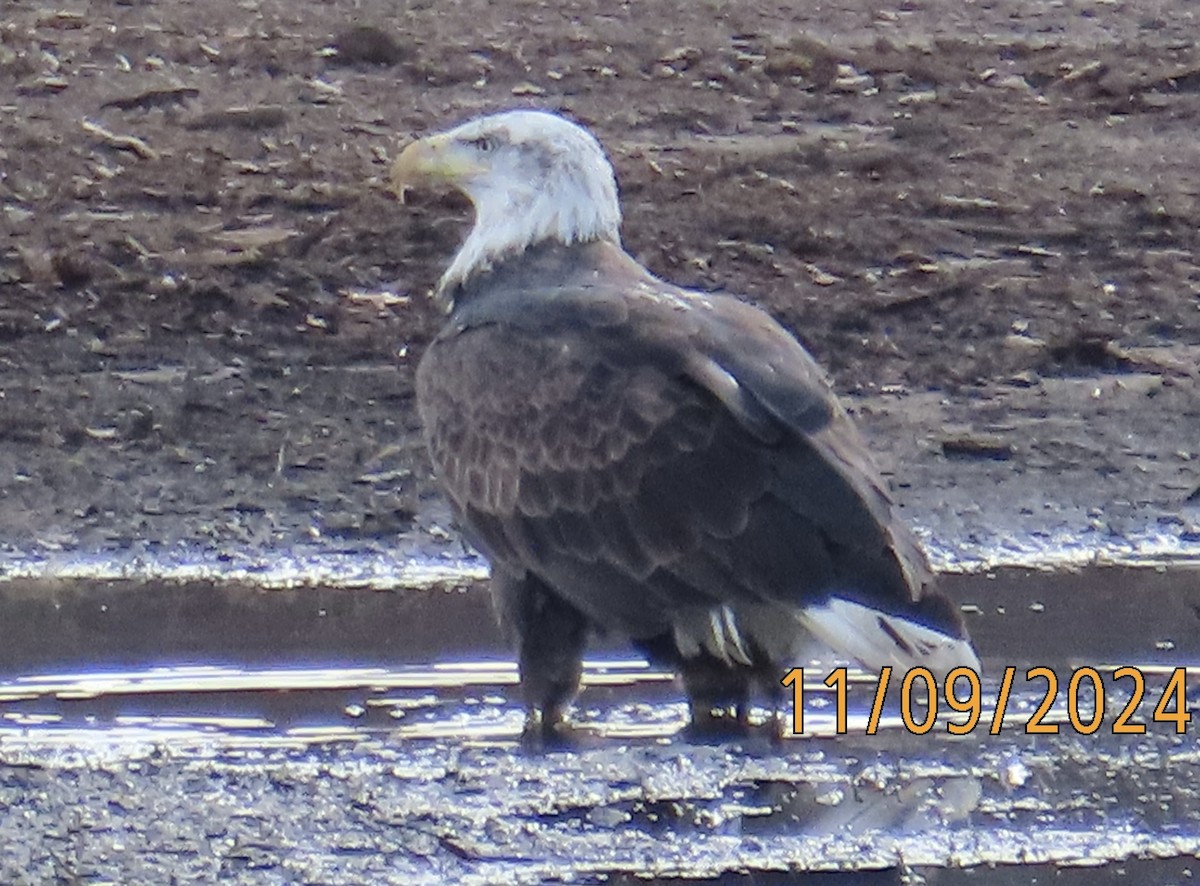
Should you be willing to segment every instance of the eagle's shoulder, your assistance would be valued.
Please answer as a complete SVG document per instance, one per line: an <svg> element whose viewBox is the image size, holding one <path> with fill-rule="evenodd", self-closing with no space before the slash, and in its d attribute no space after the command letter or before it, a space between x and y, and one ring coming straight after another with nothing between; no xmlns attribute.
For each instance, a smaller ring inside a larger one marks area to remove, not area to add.
<svg viewBox="0 0 1200 886"><path fill-rule="evenodd" d="M487 276L459 294L456 309L438 342L458 338L471 331L474 348L504 347L514 336L542 336L589 350L596 358L626 365L645 362L706 389L756 434L770 436L785 428L808 434L828 425L838 413L837 399L823 370L797 340L767 313L729 294L694 292L657 279L612 244L599 243L582 246L541 248Z"/></svg>

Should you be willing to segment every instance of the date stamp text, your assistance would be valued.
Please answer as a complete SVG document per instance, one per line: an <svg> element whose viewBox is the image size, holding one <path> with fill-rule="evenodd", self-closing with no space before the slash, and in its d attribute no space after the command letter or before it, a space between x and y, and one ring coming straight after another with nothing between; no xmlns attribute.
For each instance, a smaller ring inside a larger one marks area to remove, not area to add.
<svg viewBox="0 0 1200 886"><path fill-rule="evenodd" d="M1095 667L1081 667L1061 676L1051 667L1031 667L1021 674L1015 666L1005 667L998 688L986 693L978 672L961 666L949 672L940 684L929 668L917 667L897 676L891 667L883 667L875 681L873 698L864 734L876 735L890 694L898 702L903 729L922 736L940 725L950 734L961 736L986 728L991 735L1000 735L1002 728L1021 729L1027 734L1057 734L1065 726L1082 735L1092 735L1105 728L1115 735L1141 735L1147 733L1147 721L1139 718L1144 700L1154 702L1150 723L1172 725L1177 735L1186 733L1194 717L1187 699L1187 670L1181 666L1170 671L1163 686L1161 679L1149 684L1141 668L1126 666L1107 671L1107 691L1105 676ZM833 691L836 734L848 733L849 670L838 666L822 682ZM792 691L792 733L804 734L804 668L792 668L780 682ZM1026 691L1032 691L1041 701L1022 710L1009 710L1017 680L1024 680ZM1106 691L1115 692L1120 685L1129 693L1128 699L1110 708L1106 703ZM1066 719L1048 717L1061 698L1066 702ZM938 721L941 711L951 714Z"/></svg>

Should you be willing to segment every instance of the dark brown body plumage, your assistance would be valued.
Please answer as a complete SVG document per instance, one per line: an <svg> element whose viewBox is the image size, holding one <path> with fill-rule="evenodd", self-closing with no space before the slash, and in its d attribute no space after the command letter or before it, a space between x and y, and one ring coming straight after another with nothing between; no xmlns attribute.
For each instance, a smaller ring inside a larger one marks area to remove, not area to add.
<svg viewBox="0 0 1200 886"><path fill-rule="evenodd" d="M651 277L615 244L604 241L579 245L541 244L458 289L450 322L427 350L418 370L418 404L435 467L471 540L491 561L498 612L519 650L527 702L551 729L576 689L583 646L591 626L624 634L653 656L681 668L696 714L734 706L742 716L751 682L775 683L799 624L789 614L832 592L964 637L958 615L941 598L926 592L931 576L913 536L892 516L892 503L859 436L809 354L767 315L730 297L690 293ZM706 640L713 609L728 605L740 624L741 642Z"/></svg>

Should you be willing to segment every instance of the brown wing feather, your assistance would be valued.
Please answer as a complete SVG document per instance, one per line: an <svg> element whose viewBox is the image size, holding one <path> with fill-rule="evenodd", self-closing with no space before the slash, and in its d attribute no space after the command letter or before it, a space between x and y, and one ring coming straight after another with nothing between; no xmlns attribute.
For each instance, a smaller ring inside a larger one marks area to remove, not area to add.
<svg viewBox="0 0 1200 886"><path fill-rule="evenodd" d="M547 291L545 281L499 279L457 315L458 321L431 346L418 371L418 400L432 456L443 483L485 555L511 574L534 573L596 622L642 637L666 630L680 607L704 608L724 601L810 603L833 589L899 608L920 596L927 575L917 543L891 517L891 503L851 422L842 412L816 363L784 330L759 311L727 298L694 296L636 272L567 273Z"/></svg>

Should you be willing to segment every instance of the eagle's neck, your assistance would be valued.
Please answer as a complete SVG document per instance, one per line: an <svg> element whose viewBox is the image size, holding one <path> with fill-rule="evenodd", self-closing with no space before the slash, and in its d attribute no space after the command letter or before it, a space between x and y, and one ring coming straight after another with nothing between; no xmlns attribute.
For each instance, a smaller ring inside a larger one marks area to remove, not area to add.
<svg viewBox="0 0 1200 886"><path fill-rule="evenodd" d="M567 245L551 241L543 241L477 275L451 291L448 306L457 322L450 325L456 329L462 324L473 325L483 318L494 317L497 310L507 317L512 310L519 314L549 315L564 301L571 303L592 291L630 291L645 287L653 289L665 285L656 279L618 244L603 240Z"/></svg>
<svg viewBox="0 0 1200 886"><path fill-rule="evenodd" d="M475 206L474 225L439 284L437 296L444 308L452 309L458 291L476 278L544 243L567 246L598 241L620 244L619 229L621 219L615 186L609 172L607 181L595 176L555 179L534 184L506 181L495 187L482 188L468 194Z"/></svg>

